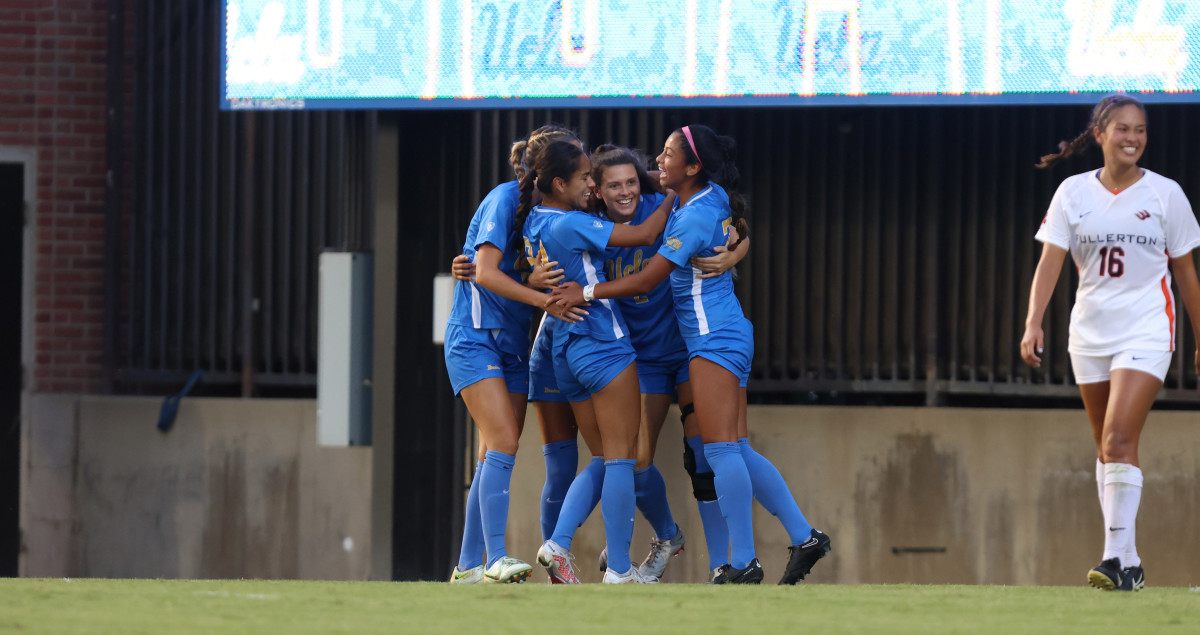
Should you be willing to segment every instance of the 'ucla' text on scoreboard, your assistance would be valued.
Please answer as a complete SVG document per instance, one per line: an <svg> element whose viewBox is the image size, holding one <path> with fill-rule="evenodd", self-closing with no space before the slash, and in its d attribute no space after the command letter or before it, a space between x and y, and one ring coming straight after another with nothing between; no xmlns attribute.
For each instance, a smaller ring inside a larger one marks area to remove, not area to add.
<svg viewBox="0 0 1200 635"><path fill-rule="evenodd" d="M656 4L630 0L226 0L225 61L222 101L225 108L389 108L574 106L914 103L1060 102L1093 101L1096 93L1117 90L1144 92L1149 100L1200 100L1200 2L1181 0L684 0Z"/></svg>

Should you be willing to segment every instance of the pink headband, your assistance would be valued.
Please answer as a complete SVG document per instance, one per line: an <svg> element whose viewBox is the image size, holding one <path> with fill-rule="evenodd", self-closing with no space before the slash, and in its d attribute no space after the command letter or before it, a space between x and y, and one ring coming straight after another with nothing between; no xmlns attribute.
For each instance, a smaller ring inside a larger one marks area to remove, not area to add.
<svg viewBox="0 0 1200 635"><path fill-rule="evenodd" d="M696 156L699 167L703 168L703 164L695 145L689 126L683 126L682 131L693 153Z"/></svg>

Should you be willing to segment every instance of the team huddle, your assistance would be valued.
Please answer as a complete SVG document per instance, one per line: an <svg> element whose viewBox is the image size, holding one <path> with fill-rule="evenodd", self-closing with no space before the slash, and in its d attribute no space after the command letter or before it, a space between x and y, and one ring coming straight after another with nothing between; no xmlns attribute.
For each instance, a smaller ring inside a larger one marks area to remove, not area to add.
<svg viewBox="0 0 1200 635"><path fill-rule="evenodd" d="M829 537L809 525L777 469L750 446L746 429L746 386L753 351L752 328L733 292L732 267L748 250L732 140L702 126L687 126L671 134L657 160L657 179L636 152L605 144L589 156L571 130L547 125L513 146L513 166L519 180L499 186L486 197L472 221L456 272L460 279L446 337L447 366L455 392L461 395L481 430L480 462L469 493L462 549L451 582L518 582L529 578L531 566L506 554L504 541L510 474L526 402L534 402L542 432L547 478L541 499L543 544L536 557L554 583L579 583L570 551L573 534L600 503L607 542L601 557L605 583L656 583L686 540L671 516L664 479L653 463L654 449L670 403L678 395L687 445L685 460L703 524L714 583L759 583L764 574L755 554L751 513L756 499L783 522L793 544L781 583L792 584L803 578L830 548ZM649 555L636 567L629 554L636 507L655 531ZM595 458L577 475L577 431ZM534 308L547 310L530 351L528 334Z"/></svg>
<svg viewBox="0 0 1200 635"><path fill-rule="evenodd" d="M677 399L686 440L684 462L698 506L714 584L758 584L765 576L755 552L752 507L756 500L782 523L792 544L780 584L796 584L831 550L830 537L810 525L778 470L748 443L746 386L753 354L753 328L736 299L732 269L750 249L732 139L697 124L672 131L649 173L646 159L631 149L602 144L589 156L573 131L550 124L513 145L511 160L517 178L490 191L471 220L462 252L452 265L458 281L444 346L449 376L480 430L478 461L468 496L461 551L451 583L523 582L533 573L531 565L506 554L505 541L511 473L528 402L537 410L547 468L541 506L542 545L536 556L552 583L579 583L570 546L575 532L600 504L607 544L600 557L605 583L656 583L686 542L667 504L665 480L652 461L669 405ZM1046 244L1031 293L1021 357L1036 367L1044 340L1040 323L1068 249L1082 272L1068 347L1097 445L1097 482L1107 530L1102 564L1088 572L1089 583L1102 589L1139 590L1145 577L1134 546L1134 527L1142 480L1136 454L1138 436L1169 365L1175 339L1169 261L1189 313L1200 316L1200 287L1190 253L1200 242L1200 229L1178 184L1136 166L1145 144L1145 109L1134 99L1117 95L1098 104L1087 132L1043 160L1044 167L1096 141L1105 153L1105 168L1067 179L1056 195L1038 239ZM649 554L637 565L629 554L636 507L653 530ZM594 458L577 474L579 435ZM1101 324L1128 325L1114 337L1098 335ZM531 346L529 335L536 309L546 311Z"/></svg>

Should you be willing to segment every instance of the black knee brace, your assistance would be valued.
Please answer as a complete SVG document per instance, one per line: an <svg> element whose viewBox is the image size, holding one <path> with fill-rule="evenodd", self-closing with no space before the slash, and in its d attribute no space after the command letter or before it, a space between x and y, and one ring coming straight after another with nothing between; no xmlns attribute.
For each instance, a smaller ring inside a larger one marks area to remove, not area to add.
<svg viewBox="0 0 1200 635"><path fill-rule="evenodd" d="M685 469L689 475L694 479L696 472L696 464L694 451L692 450L685 437L684 442L684 451L683 460Z"/></svg>
<svg viewBox="0 0 1200 635"><path fill-rule="evenodd" d="M692 474L693 494L698 501L713 501L717 500L717 493L715 489L715 476L713 472Z"/></svg>
<svg viewBox="0 0 1200 635"><path fill-rule="evenodd" d="M685 423L687 416L695 413L694 403L689 403L680 407L681 415L680 414L681 424Z"/></svg>
<svg viewBox="0 0 1200 635"><path fill-rule="evenodd" d="M697 473L695 455L692 449L685 441L684 448L684 466L692 481L694 497L700 501L712 501L717 500L714 480L715 476L713 472Z"/></svg>

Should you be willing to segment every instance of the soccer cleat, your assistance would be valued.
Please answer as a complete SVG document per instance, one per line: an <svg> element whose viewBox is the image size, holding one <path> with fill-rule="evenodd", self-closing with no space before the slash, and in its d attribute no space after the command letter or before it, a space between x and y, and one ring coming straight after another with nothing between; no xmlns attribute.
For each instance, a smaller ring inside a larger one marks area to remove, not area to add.
<svg viewBox="0 0 1200 635"><path fill-rule="evenodd" d="M1088 580L1092 587L1108 591L1119 589L1122 585L1121 567L1119 558L1111 558L1101 562L1098 566L1092 569L1088 573Z"/></svg>
<svg viewBox="0 0 1200 635"><path fill-rule="evenodd" d="M489 583L521 583L530 577L533 568L528 564L511 556L503 556L484 571L484 582Z"/></svg>
<svg viewBox="0 0 1200 635"><path fill-rule="evenodd" d="M759 584L763 580L764 574L760 564L756 557L743 569L735 569L729 564L723 565L717 569L711 584Z"/></svg>
<svg viewBox="0 0 1200 635"><path fill-rule="evenodd" d="M484 565L479 565L463 571L456 565L453 570L449 582L452 584L477 584L484 582Z"/></svg>
<svg viewBox="0 0 1200 635"><path fill-rule="evenodd" d="M1123 568L1121 572L1121 583L1116 589L1122 591L1140 591L1144 586L1144 569L1140 566L1136 566Z"/></svg>
<svg viewBox="0 0 1200 635"><path fill-rule="evenodd" d="M607 565L608 561L607 554L607 546L600 553L598 559L599 570L603 572L607 571Z"/></svg>
<svg viewBox="0 0 1200 635"><path fill-rule="evenodd" d="M804 579L818 560L825 556L831 549L831 542L829 536L813 528L809 539L802 544L789 547L789 559L784 574L778 583L782 585L793 585L800 580Z"/></svg>
<svg viewBox="0 0 1200 635"><path fill-rule="evenodd" d="M657 580L661 578L670 558L678 555L684 551L685 538L681 530L676 525L676 534L672 539L662 540L653 537L650 542L650 552L638 567L643 576Z"/></svg>
<svg viewBox="0 0 1200 635"><path fill-rule="evenodd" d="M619 574L610 569L607 569L603 578L603 583L608 584L626 584L630 583L645 584L654 584L658 583L657 579L648 579L641 574L637 566L631 566L629 570L623 574Z"/></svg>
<svg viewBox="0 0 1200 635"><path fill-rule="evenodd" d="M549 576L550 584L580 584L573 563L575 556L552 540L547 540L539 550L537 554L537 562L546 569Z"/></svg>

